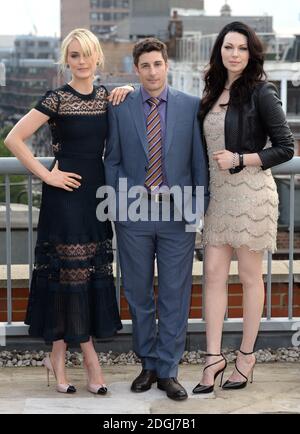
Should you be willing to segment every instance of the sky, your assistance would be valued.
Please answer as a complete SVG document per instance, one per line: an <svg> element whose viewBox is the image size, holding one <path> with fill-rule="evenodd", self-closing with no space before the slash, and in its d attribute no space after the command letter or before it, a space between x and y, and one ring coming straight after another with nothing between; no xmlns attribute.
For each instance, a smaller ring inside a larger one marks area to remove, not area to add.
<svg viewBox="0 0 300 434"><path fill-rule="evenodd" d="M0 0L0 34L23 34L34 33L34 27L36 27L38 35L60 35L60 0ZM264 14L273 15L274 19L273 23L275 31L281 34L292 34L296 33L300 34L300 0L228 0L228 4L231 6L233 15L260 15ZM220 9L226 0L205 0L206 15L219 15Z"/></svg>

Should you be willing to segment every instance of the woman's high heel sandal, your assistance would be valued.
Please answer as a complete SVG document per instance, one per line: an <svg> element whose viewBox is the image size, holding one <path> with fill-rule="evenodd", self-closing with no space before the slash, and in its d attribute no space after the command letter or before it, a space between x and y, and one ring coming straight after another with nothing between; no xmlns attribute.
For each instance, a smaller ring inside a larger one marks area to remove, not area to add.
<svg viewBox="0 0 300 434"><path fill-rule="evenodd" d="M222 353L219 354L206 354L206 356L222 356L222 359L217 361L217 362L212 363L205 367L203 372L210 367L217 364L222 362L225 361L225 366L221 369L216 372L214 376L214 383L219 374L221 374L220 386L221 388L222 384L224 372L227 366L227 361L225 357ZM214 388L214 384L212 385L202 385L199 383L193 390L194 395L195 394L204 394L213 392Z"/></svg>
<svg viewBox="0 0 300 434"><path fill-rule="evenodd" d="M98 395L105 395L108 391L106 384L95 384L89 383L89 379L87 385L87 390L91 393ZM83 365L85 370L87 374L88 379L88 369L85 361L84 360Z"/></svg>
<svg viewBox="0 0 300 434"><path fill-rule="evenodd" d="M234 382L227 380L222 387L224 390L237 389L241 389L246 387L248 383L249 378L238 369L237 364L237 358L235 361L235 367L238 372L241 376L245 378L245 381L238 382ZM255 362L249 374L250 379L250 383L253 383L253 373L255 365ZM248 355L254 354L254 351L248 353L244 352L241 350L239 350L240 353L247 356Z"/></svg>
<svg viewBox="0 0 300 434"><path fill-rule="evenodd" d="M43 365L45 366L47 373L47 383L49 388L50 383L49 378L49 373L51 372L57 381L56 373L55 372L51 361L49 355L43 360ZM73 385L69 384L57 384L56 387L57 392L62 393L66 393L71 394L76 392L76 388Z"/></svg>

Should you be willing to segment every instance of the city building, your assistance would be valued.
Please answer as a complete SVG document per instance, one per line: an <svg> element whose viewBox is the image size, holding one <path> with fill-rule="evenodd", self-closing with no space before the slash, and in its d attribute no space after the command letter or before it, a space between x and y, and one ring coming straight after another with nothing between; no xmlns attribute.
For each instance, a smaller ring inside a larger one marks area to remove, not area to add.
<svg viewBox="0 0 300 434"><path fill-rule="evenodd" d="M195 16L202 15L205 13L205 9L204 0L170 0L171 16L172 16L174 11L176 10L178 14L178 15L183 16Z"/></svg>
<svg viewBox="0 0 300 434"><path fill-rule="evenodd" d="M105 40L100 42L101 44L105 59L104 69L98 73L96 83L99 84L103 84L108 90L112 90L115 86L121 86L128 83L137 83L138 81L137 77L134 71L132 55L133 43L129 41Z"/></svg>
<svg viewBox="0 0 300 434"><path fill-rule="evenodd" d="M204 1L190 0L153 0L150 2L147 0L130 0L130 16L118 24L117 34L120 39L129 39L134 41L148 37L156 37L164 41L168 41L168 28L170 17L176 12L185 15L197 16L204 13Z"/></svg>
<svg viewBox="0 0 300 434"><path fill-rule="evenodd" d="M19 120L21 116L27 112L35 105L37 101L48 89L52 89L58 87L61 83L62 78L58 73L58 68L56 63L58 59L59 41L57 38L49 37L39 37L31 35L25 36L18 36L14 38L13 46L6 50L7 54L1 61L5 64L6 78L5 86L0 86L0 111L3 124L14 123ZM36 156L47 156L51 154L50 147L50 134L48 126L44 126L30 139L28 143Z"/></svg>
<svg viewBox="0 0 300 434"><path fill-rule="evenodd" d="M63 39L69 32L75 28L88 28L101 38L109 38L115 35L118 23L130 15L130 0L61 0L61 35Z"/></svg>
<svg viewBox="0 0 300 434"><path fill-rule="evenodd" d="M14 50L14 44L16 36L12 35L0 35L0 62L6 59L10 58Z"/></svg>
<svg viewBox="0 0 300 434"><path fill-rule="evenodd" d="M273 17L264 15L258 16L240 16L232 15L232 11L227 1L220 11L220 15L215 15L211 16L205 14L205 5L204 1L164 0L153 0L150 2L147 0L131 0L130 15L131 16L119 23L117 31L118 38L136 40L146 37L157 37L167 42L169 36L168 29L169 20L176 10L178 16L182 21L184 35L204 35L218 33L224 26L232 21L242 21L251 26L255 30L260 33L273 33Z"/></svg>
<svg viewBox="0 0 300 434"><path fill-rule="evenodd" d="M57 38L51 37L40 37L29 35L27 36L17 36L14 41L14 48L10 54L4 61L6 69L6 86L0 88L0 108L10 113L17 113L21 114L26 112L47 89L55 88L59 84L59 80L56 62L58 58L58 54L59 42Z"/></svg>
<svg viewBox="0 0 300 434"><path fill-rule="evenodd" d="M152 19L152 25L156 29L156 22L158 18L162 29L166 30L168 19L176 8L182 15L200 15L204 13L204 0L106 0L61 0L61 35L63 39L72 29L80 27L88 28L102 39L118 37L118 28L127 18L127 27L131 22L131 27L135 28L135 22L139 18L147 18L147 21Z"/></svg>
<svg viewBox="0 0 300 434"><path fill-rule="evenodd" d="M58 51L59 43L58 39L54 37L46 37L31 35L27 35L25 36L17 36L14 43L15 50L14 51L14 55L16 59L48 59L57 60Z"/></svg>

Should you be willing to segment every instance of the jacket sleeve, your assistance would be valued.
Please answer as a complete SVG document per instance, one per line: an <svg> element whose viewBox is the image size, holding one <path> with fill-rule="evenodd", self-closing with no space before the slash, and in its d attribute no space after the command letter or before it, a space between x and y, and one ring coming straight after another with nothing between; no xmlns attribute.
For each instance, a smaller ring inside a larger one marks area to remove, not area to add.
<svg viewBox="0 0 300 434"><path fill-rule="evenodd" d="M209 200L208 179L208 163L205 150L204 149L204 145L201 138L200 126L199 124L198 117L199 105L200 101L198 100L195 106L193 140L193 158L192 156L193 165L192 169L193 183L194 187L199 186L204 187L204 206L203 215L206 211L208 206Z"/></svg>
<svg viewBox="0 0 300 434"><path fill-rule="evenodd" d="M261 150L258 154L262 162L262 168L265 170L277 165L285 162L293 158L294 152L294 139L287 122L285 114L282 108L282 104L278 95L276 87L271 83L266 82L261 88L258 95L258 108L260 117L264 128L272 143L272 147Z"/></svg>
<svg viewBox="0 0 300 434"><path fill-rule="evenodd" d="M104 162L106 183L107 185L113 187L117 191L118 178L119 168L121 157L118 122L117 119L116 114L112 106L109 103L108 110L108 136L106 141Z"/></svg>

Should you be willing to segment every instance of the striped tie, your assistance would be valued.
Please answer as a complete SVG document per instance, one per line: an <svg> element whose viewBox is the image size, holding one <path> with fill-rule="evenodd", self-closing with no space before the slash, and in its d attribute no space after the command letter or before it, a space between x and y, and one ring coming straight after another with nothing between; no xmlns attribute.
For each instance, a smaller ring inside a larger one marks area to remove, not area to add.
<svg viewBox="0 0 300 434"><path fill-rule="evenodd" d="M161 101L157 98L152 97L148 101L150 108L150 112L147 118L147 139L149 144L148 155L149 161L149 165L145 181L145 185L148 189L153 190L158 188L162 185L163 181L162 164L162 146L161 125L160 116L158 110L158 106Z"/></svg>

